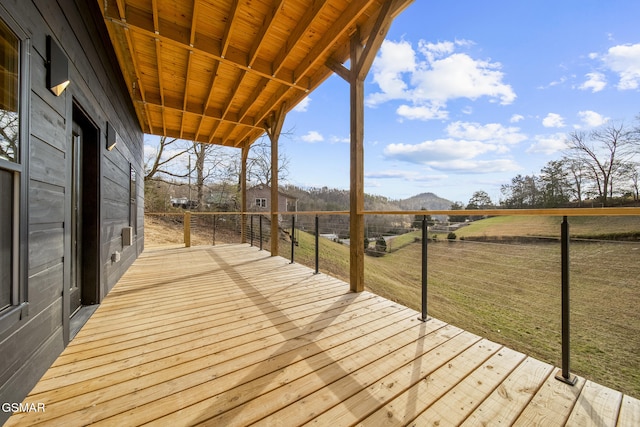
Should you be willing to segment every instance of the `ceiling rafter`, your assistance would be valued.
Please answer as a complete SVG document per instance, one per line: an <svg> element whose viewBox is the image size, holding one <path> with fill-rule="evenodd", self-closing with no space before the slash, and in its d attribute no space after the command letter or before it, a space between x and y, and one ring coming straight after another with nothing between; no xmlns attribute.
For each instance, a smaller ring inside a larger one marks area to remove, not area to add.
<svg viewBox="0 0 640 427"><path fill-rule="evenodd" d="M221 62L215 61L213 63L212 74L208 88L207 95L207 99L203 107L203 112L201 115L201 119L198 128L196 132L196 139L200 135L201 129L204 122L205 114L204 114L208 109L214 94L214 87L217 76L218 68ZM211 138L213 134L212 131Z"/></svg>
<svg viewBox="0 0 640 427"><path fill-rule="evenodd" d="M273 110L273 106L279 106L285 98L289 89L281 86L265 104L265 105L255 118L257 124L263 123L269 115ZM251 132L247 129L244 134L241 133L239 140L243 139Z"/></svg>
<svg viewBox="0 0 640 427"><path fill-rule="evenodd" d="M183 110L186 110L188 100L189 90L189 86L191 79L193 55L193 51L189 49L187 59L187 69L184 88L183 99ZM195 29L198 16L198 8L199 2L194 2L194 8L192 14L190 34L190 46L194 46L193 45L195 38ZM183 113L180 128L180 134L182 135L184 131L185 123L185 116Z"/></svg>
<svg viewBox="0 0 640 427"><path fill-rule="evenodd" d="M359 17L375 0L358 0L350 3L346 10L340 16L337 22L322 37L321 41L319 41L307 56L306 60L301 63L294 71L294 75L305 75L313 64L312 58L320 58L325 56L329 50L337 41L342 33L353 27L356 23Z"/></svg>
<svg viewBox="0 0 640 427"><path fill-rule="evenodd" d="M165 103L164 94L164 90L162 76L163 63L162 62L162 50L160 41L158 37L159 33L159 20L157 6L157 0L152 0L152 11L154 30L155 37L154 38L155 49L157 65L159 70L158 79L159 89L161 104L163 107ZM166 119L165 112L166 111L162 110L162 123L163 131L166 132Z"/></svg>
<svg viewBox="0 0 640 427"><path fill-rule="evenodd" d="M230 42L232 32L234 27L236 23L236 15L238 11L239 0L233 0L231 10L228 17L227 23L224 34L222 38L221 47L221 52L220 54L221 58L224 58L227 52Z"/></svg>
<svg viewBox="0 0 640 427"><path fill-rule="evenodd" d="M205 114L199 105L198 108L194 108L194 104L189 104L186 110L183 110L181 102L177 99L175 103L168 99L165 105L155 104L151 102L147 102L147 105L159 109L164 109L173 114L183 112L191 115L202 116L218 121L221 121L227 123L231 123L239 126L253 128L260 128L259 121L256 121L255 118L246 118L240 121L237 114L230 114L225 118L222 117L219 109L213 109L209 108L209 111Z"/></svg>
<svg viewBox="0 0 640 427"><path fill-rule="evenodd" d="M264 42L267 34L270 28L272 28L271 25L281 11L283 6L284 0L278 0L272 9L271 13L267 15L261 26L261 27L256 36L256 40L252 46L250 51L248 55L248 66L252 67L254 62L257 57L257 53ZM277 72L273 69L272 72L274 74Z"/></svg>
<svg viewBox="0 0 640 427"><path fill-rule="evenodd" d="M293 80L294 71L290 70L283 70L278 74L274 75L272 71L274 65L269 62L256 59L252 68L246 64L248 53L239 50L230 45L226 47L225 55L222 55L222 42L201 33L196 34L194 46L190 46L183 34L187 32L181 28L175 28L167 25L161 34L155 34L149 17L144 11L130 10L125 19L109 17L107 18L116 21L122 26L138 33L152 37L158 37L162 42L173 45L179 48L187 49L236 67L251 71L251 72L278 82L284 85L296 88L300 90L306 90L309 82L304 79Z"/></svg>
<svg viewBox="0 0 640 427"><path fill-rule="evenodd" d="M172 0L95 0L99 3L140 123L145 132L230 146L249 145L264 134L264 125L276 112L293 108L313 90L335 72L344 76L368 69L393 17L414 0L193 0L185 2ZM342 65L350 56L349 47L359 39L364 50L362 63L349 71Z"/></svg>
<svg viewBox="0 0 640 427"><path fill-rule="evenodd" d="M274 68L273 73L276 74L280 71L285 61L293 49L308 30L313 21L320 12L326 3L326 2L318 0L314 0L313 7L309 8L287 40L285 47L278 54L274 61Z"/></svg>

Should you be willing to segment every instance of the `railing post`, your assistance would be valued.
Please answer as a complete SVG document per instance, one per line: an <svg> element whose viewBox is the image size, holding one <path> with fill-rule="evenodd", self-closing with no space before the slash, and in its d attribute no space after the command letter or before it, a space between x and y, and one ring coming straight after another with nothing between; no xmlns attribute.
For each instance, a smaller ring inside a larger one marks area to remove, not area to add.
<svg viewBox="0 0 640 427"><path fill-rule="evenodd" d="M564 216L561 226L561 264L562 272L561 276L562 284L561 307L562 321L562 368L556 373L555 378L570 385L575 385L578 378L570 373L570 309L569 266L569 225L567 216Z"/></svg>
<svg viewBox="0 0 640 427"><path fill-rule="evenodd" d="M291 240L291 264L295 263L294 262L294 258L295 237L295 215L292 215L292 225L290 238Z"/></svg>
<svg viewBox="0 0 640 427"><path fill-rule="evenodd" d="M315 220L315 274L319 274L319 217L316 213Z"/></svg>
<svg viewBox="0 0 640 427"><path fill-rule="evenodd" d="M214 213L213 218L213 231L212 242L212 246L215 246L216 232L216 216Z"/></svg>
<svg viewBox="0 0 640 427"><path fill-rule="evenodd" d="M254 216L255 215L250 215L250 246L253 247L254 233L253 226L254 220L253 222Z"/></svg>
<svg viewBox="0 0 640 427"><path fill-rule="evenodd" d="M262 236L263 230L263 217L261 214L259 217L259 247L261 252L263 249L263 234Z"/></svg>
<svg viewBox="0 0 640 427"><path fill-rule="evenodd" d="M427 253L428 246L427 245L428 235L427 222L426 215L424 215L422 221L422 263L421 261L422 268L422 276L421 303L421 317L418 319L424 322L428 321L427 304L428 289L427 274L428 274Z"/></svg>
<svg viewBox="0 0 640 427"><path fill-rule="evenodd" d="M184 238L185 247L190 247L191 245L190 227L191 221L191 212L189 211L185 211L184 214L183 224Z"/></svg>

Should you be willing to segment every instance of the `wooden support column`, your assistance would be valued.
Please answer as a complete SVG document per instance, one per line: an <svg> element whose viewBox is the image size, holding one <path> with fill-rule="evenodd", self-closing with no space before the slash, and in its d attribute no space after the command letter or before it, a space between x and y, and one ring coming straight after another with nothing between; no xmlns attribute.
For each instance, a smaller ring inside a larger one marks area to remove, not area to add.
<svg viewBox="0 0 640 427"><path fill-rule="evenodd" d="M356 68L352 66L350 82L350 289L354 292L362 292L364 288L364 213L364 155L364 78L359 78ZM363 47L360 42L360 34L357 30L351 39L351 64L358 64L361 58Z"/></svg>
<svg viewBox="0 0 640 427"><path fill-rule="evenodd" d="M241 160L240 188L241 217L241 243L247 243L246 219L246 215L243 215L248 211L247 200L247 196L246 192L247 188L247 163L250 146L248 142L242 145Z"/></svg>
<svg viewBox="0 0 640 427"><path fill-rule="evenodd" d="M271 222L271 230L270 234L271 248L271 256L278 256L279 227L278 218L279 195L278 190L279 186L278 179L278 142L286 114L286 103L282 102L279 111L270 117L265 127L271 142L271 200L270 204Z"/></svg>
<svg viewBox="0 0 640 427"><path fill-rule="evenodd" d="M327 61L326 66L347 81L350 86L350 129L351 145L350 154L351 158L350 165L350 289L354 292L362 292L364 288L364 119L364 80L387 33L394 16L411 1L404 0L391 0L384 3L369 34L362 35L358 28L351 37L350 48L350 58L351 68L348 69L335 59L331 58Z"/></svg>

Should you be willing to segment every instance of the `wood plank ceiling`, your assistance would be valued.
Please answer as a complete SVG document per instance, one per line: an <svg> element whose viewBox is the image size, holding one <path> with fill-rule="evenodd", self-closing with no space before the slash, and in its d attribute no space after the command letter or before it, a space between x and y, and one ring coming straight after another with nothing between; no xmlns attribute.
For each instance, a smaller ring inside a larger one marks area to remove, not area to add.
<svg viewBox="0 0 640 427"><path fill-rule="evenodd" d="M350 38L359 29L364 38L369 34L384 3L391 2L391 13L394 17L413 0L197 0L189 1L165 0L98 0L117 56L143 131L147 133L221 145L241 147L252 143L265 132L266 123L284 105L284 111L289 111L333 73L326 63L344 62L348 59Z"/></svg>

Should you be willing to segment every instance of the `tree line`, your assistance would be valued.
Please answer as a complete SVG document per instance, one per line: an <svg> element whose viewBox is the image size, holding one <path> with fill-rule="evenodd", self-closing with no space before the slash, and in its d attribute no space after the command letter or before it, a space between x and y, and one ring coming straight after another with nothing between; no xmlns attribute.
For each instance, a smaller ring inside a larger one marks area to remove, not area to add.
<svg viewBox="0 0 640 427"><path fill-rule="evenodd" d="M498 207L514 209L595 206L609 206L629 204L638 204L640 200L640 125L630 126L621 122L608 124L590 131L575 131L568 134L562 159L549 161L537 174L525 175L519 174L512 178L510 182L501 186L501 199L496 203L482 190L474 192L466 206L459 202L452 204L451 210L470 209L486 209ZM640 121L640 114L636 121Z"/></svg>

